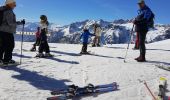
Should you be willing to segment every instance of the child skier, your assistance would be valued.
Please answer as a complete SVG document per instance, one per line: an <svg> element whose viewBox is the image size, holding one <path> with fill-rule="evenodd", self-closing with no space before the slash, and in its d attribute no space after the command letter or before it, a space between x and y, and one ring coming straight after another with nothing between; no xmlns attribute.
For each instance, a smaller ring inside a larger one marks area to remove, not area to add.
<svg viewBox="0 0 170 100"><path fill-rule="evenodd" d="M81 39L83 40L83 44L82 51L81 50L80 54L89 54L87 51L88 41L90 36L97 36L95 35L90 33L89 30L85 28L83 33L82 34L80 38Z"/></svg>
<svg viewBox="0 0 170 100"><path fill-rule="evenodd" d="M96 35L93 41L92 47L97 47L95 46L100 47L101 46L100 43L102 30L99 24L95 23L94 26L94 34Z"/></svg>
<svg viewBox="0 0 170 100"><path fill-rule="evenodd" d="M37 30L36 34L35 32L36 40L36 41L33 45L33 46L30 51L33 51L31 52L36 51L36 46L39 46L40 44L40 39L41 41L40 34L40 27L38 27Z"/></svg>
<svg viewBox="0 0 170 100"><path fill-rule="evenodd" d="M37 57L41 57L39 58L46 57L52 57L52 54L51 56L49 46L47 40L47 35L48 31L47 30L49 23L47 17L45 15L41 15L40 18L41 19L40 26L40 31L41 29L40 36L40 40L39 53L35 56ZM44 50L45 54L44 56L43 52Z"/></svg>

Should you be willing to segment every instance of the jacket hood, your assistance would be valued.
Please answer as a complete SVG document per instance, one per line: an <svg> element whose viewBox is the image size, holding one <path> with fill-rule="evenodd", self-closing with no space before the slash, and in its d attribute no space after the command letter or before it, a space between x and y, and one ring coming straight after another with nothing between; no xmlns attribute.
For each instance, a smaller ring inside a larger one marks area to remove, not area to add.
<svg viewBox="0 0 170 100"><path fill-rule="evenodd" d="M1 6L0 9L0 11L5 10L6 7L5 6Z"/></svg>
<svg viewBox="0 0 170 100"><path fill-rule="evenodd" d="M10 8L8 8L5 6L1 6L0 9L0 11L6 10L10 10Z"/></svg>

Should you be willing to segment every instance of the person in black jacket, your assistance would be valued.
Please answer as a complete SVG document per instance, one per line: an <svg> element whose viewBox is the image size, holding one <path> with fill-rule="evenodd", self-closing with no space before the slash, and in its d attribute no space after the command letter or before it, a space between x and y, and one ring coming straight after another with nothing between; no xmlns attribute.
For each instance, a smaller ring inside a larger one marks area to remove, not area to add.
<svg viewBox="0 0 170 100"><path fill-rule="evenodd" d="M136 26L135 29L135 30L139 35L139 40L140 56L134 60L137 60L139 62L144 62L146 61L145 57L146 51L145 43L146 35L148 31L148 27L149 29L148 24L150 19L152 15L152 12L150 8L146 5L144 0L140 0L138 4L140 9L138 11L138 15L133 22Z"/></svg>

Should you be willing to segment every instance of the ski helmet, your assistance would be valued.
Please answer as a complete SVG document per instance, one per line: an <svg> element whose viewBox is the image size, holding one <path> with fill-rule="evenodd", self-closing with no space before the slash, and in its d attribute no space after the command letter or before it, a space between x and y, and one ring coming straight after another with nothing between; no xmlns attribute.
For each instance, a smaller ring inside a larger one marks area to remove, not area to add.
<svg viewBox="0 0 170 100"><path fill-rule="evenodd" d="M47 16L45 15L41 15L40 18L42 20L47 21Z"/></svg>

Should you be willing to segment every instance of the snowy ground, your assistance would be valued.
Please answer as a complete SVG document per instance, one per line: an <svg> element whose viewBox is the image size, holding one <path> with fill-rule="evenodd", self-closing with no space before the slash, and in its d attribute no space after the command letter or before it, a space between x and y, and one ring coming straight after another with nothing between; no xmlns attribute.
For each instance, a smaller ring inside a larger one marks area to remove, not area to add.
<svg viewBox="0 0 170 100"><path fill-rule="evenodd" d="M102 94L94 97L92 96L80 99L83 100L153 100L145 87L141 81L143 80L147 81L149 86L155 94L157 94L158 82L159 77L163 76L170 80L170 72L166 71L160 69L155 67L156 64L165 64L170 66L170 39L165 41L159 42L147 45L147 57L148 62L144 63L138 63L132 59L138 56L139 52L130 49L127 61L129 63L124 63L122 58L124 57L126 49L124 48L128 45L112 45L99 48L93 48L89 47L88 50L95 53L97 55L90 55L78 56L82 45L60 44L50 44L51 50L55 57L56 58L50 59L37 59L33 57L37 54L31 52L25 51L30 49L33 43L24 43L24 54L23 65L7 69L0 68L0 100L46 100L47 97L51 97L50 90L58 89L67 86L65 85L75 84L80 86L84 86L90 83L97 85L102 84L106 84L116 82L120 85L119 91ZM20 43L16 42L16 47L14 51L14 59L19 62L20 47ZM170 86L168 86L169 91L170 90ZM131 44L131 49L133 46ZM168 92L167 95L170 95ZM170 81L167 82L170 83Z"/></svg>

